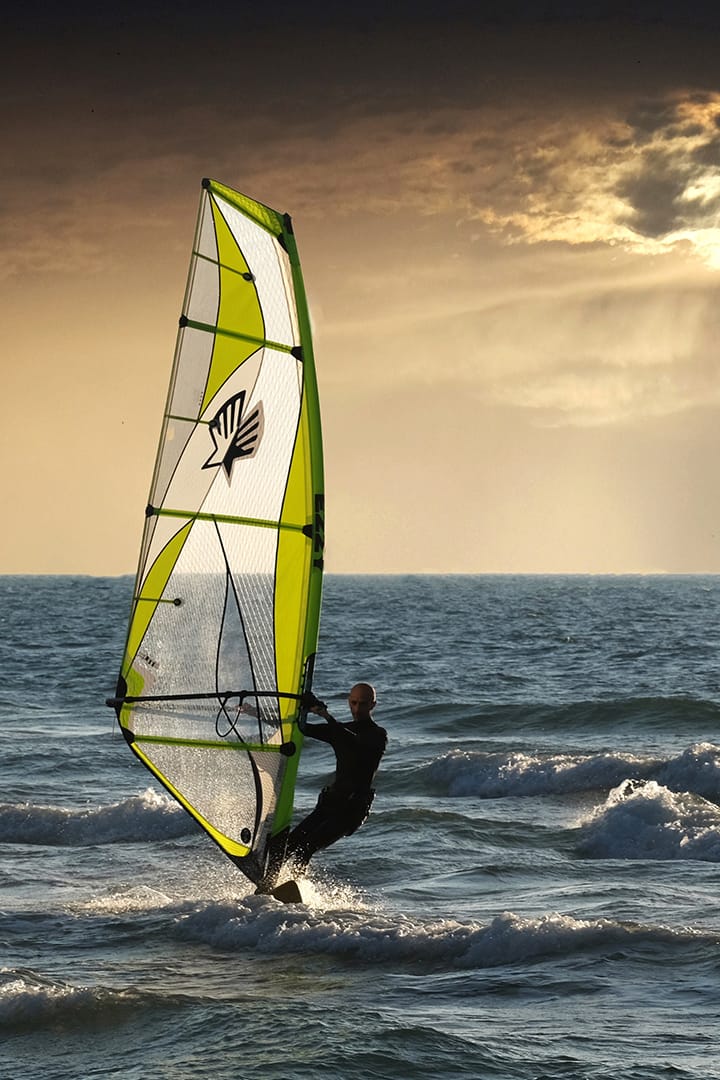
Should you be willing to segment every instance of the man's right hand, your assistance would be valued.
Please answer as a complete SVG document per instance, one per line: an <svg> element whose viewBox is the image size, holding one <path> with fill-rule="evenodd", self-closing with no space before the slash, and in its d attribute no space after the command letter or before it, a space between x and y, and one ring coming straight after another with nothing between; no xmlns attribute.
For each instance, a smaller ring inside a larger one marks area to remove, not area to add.
<svg viewBox="0 0 720 1080"><path fill-rule="evenodd" d="M302 707L308 711L312 711L322 716L321 710L326 711L326 707L325 703L319 700L315 695L310 692L307 692L302 695L301 702Z"/></svg>

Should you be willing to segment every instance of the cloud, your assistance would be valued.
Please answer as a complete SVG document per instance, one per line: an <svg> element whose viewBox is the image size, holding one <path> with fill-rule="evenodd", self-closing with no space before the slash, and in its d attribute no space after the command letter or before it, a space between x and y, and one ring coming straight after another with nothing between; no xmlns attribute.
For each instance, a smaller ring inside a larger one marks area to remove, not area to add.
<svg viewBox="0 0 720 1080"><path fill-rule="evenodd" d="M629 110L625 118L606 108L585 127L582 117L568 117L564 125L547 126L532 139L507 148L517 162L517 177L511 207L503 206L507 198L477 206L477 218L516 241L620 245L630 251L658 256L682 245L713 269L720 269L720 229L717 216L720 209L720 94L687 92L653 101L644 101Z"/></svg>
<svg viewBox="0 0 720 1080"><path fill-rule="evenodd" d="M444 377L467 383L491 400L533 411L545 423L595 424L686 409L714 395L709 294L697 275L720 266L720 93L695 90L640 92L626 81L609 92L576 94L578 58L567 52L556 83L516 60L506 83L484 44L483 79L467 63L467 46L455 34L437 48L459 47L463 64L427 82L425 47L408 48L409 76L377 66L391 45L367 38L368 74L357 81L361 61L345 52L307 69L299 97L288 80L269 87L256 53L244 57L241 85L223 47L197 42L197 66L186 68L189 44L157 71L151 42L133 54L141 93L136 92L121 54L127 42L99 53L83 75L60 84L57 116L48 119L39 90L20 100L11 143L22 174L12 187L6 182L0 218L4 276L114 272L135 277L138 258L185 267L200 176L211 174L293 214L301 225L303 254L323 295L324 329L368 353L362 369L383 383ZM354 370L349 359L333 375L341 382ZM327 74L332 73L339 93L328 101ZM340 61L348 62L354 78L343 81ZM671 265L664 279L650 259Z"/></svg>
<svg viewBox="0 0 720 1080"><path fill-rule="evenodd" d="M630 367L589 356L583 368L579 364L530 375L499 387L494 398L500 403L532 410L541 417L542 426L594 427L673 415L697 406L720 405L720 392L704 380L689 379L686 371L659 363L651 367Z"/></svg>
<svg viewBox="0 0 720 1080"><path fill-rule="evenodd" d="M540 311L537 303L530 305L524 329L520 311L516 320L506 320L503 345L521 356L523 351L534 360L521 367L516 363L491 379L487 394L495 401L533 411L541 425L601 426L679 414L699 407L720 406L720 365L715 344L720 326L713 287L670 284L649 288L636 285L595 291L592 295L558 296Z"/></svg>
<svg viewBox="0 0 720 1080"><path fill-rule="evenodd" d="M671 237L683 230L701 231L714 227L717 222L720 202L720 94L690 94L655 110L655 122L651 125L636 121L635 133L644 130L648 131L648 140L642 148L639 162L630 165L627 174L618 184L618 192L630 206L629 222L637 233L652 239Z"/></svg>
<svg viewBox="0 0 720 1080"><path fill-rule="evenodd" d="M284 200L306 219L352 215L441 217L472 234L489 230L506 243L622 246L627 251L652 256L682 249L713 269L720 268L720 94L684 92L633 107L609 102L592 105L547 100L538 114L516 103L491 101L466 107L440 106L428 112L412 107L388 109L381 114L355 112L327 138L327 131L302 129L285 134L281 141L267 136L247 175L252 186L286 195ZM288 175L287 159L303 162L302 171ZM231 156L226 167L235 172Z"/></svg>
<svg viewBox="0 0 720 1080"><path fill-rule="evenodd" d="M348 386L361 377L380 392L409 385L450 386L482 403L523 410L529 422L543 426L601 426L689 412L698 406L720 405L720 363L716 347L720 324L713 278L698 266L692 276L683 262L669 256L648 268L646 258L619 253L610 260L600 247L562 253L553 247L537 248L526 258L513 258L514 249L469 249L455 258L444 256L423 232L423 249L428 259L419 266L403 266L402 249L368 281L359 274L335 283L330 272L318 282L324 311L317 337L318 356L333 358L323 382ZM362 253L359 268L368 266L367 253Z"/></svg>
<svg viewBox="0 0 720 1080"><path fill-rule="evenodd" d="M688 181L686 165L675 161L670 153L655 151L647 154L638 169L620 181L617 186L617 192L629 206L625 219L632 230L646 238L659 239L675 231L684 224L681 210Z"/></svg>
<svg viewBox="0 0 720 1080"><path fill-rule="evenodd" d="M364 215L416 217L442 216L479 235L490 231L507 243L613 244L655 255L680 243L712 265L719 264L717 231L720 97L679 89L692 71L700 82L714 71L714 57L681 34L668 57L668 28L624 27L582 25L539 27L532 33L503 25L498 4L493 27L471 17L474 6L461 4L433 35L401 22L361 30L335 19L279 35L266 25L229 25L223 37L211 20L169 22L162 32L154 21L143 34L133 24L36 33L9 49L1 77L7 130L6 151L18 167L3 183L0 218L5 274L85 267L96 273L109 246L120 259L127 230L157 229L184 213L201 175L214 175L309 221Z"/></svg>

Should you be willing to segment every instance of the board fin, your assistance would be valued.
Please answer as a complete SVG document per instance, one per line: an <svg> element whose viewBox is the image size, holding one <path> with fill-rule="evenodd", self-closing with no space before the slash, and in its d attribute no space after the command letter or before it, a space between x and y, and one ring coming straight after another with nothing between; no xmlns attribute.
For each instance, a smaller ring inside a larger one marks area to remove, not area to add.
<svg viewBox="0 0 720 1080"><path fill-rule="evenodd" d="M286 904L295 903L304 903L301 887L297 881L293 880L288 880L275 888L270 895Z"/></svg>

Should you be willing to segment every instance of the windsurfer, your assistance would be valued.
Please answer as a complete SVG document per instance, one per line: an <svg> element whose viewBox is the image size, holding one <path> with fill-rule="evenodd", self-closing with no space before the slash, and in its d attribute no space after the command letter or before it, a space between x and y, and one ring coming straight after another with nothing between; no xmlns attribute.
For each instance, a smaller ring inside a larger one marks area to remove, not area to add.
<svg viewBox="0 0 720 1080"><path fill-rule="evenodd" d="M310 693L302 700L306 710L322 717L325 723L309 723L304 718L299 725L304 735L327 743L333 748L336 758L336 771L333 781L321 791L316 806L311 813L290 832L285 849L285 860L291 860L297 873L302 873L315 852L356 831L368 817L375 792L371 785L387 744L387 732L374 721L371 714L376 705L375 689L369 683L358 683L349 691L348 700L352 721L339 723L329 712L325 704ZM270 881L263 881L257 891L266 891Z"/></svg>

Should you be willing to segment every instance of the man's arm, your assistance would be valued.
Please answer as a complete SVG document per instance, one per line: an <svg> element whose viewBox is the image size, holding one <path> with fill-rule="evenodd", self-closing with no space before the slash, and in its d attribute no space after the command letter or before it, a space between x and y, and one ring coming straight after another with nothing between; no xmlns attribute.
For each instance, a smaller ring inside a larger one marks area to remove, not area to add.
<svg viewBox="0 0 720 1080"><path fill-rule="evenodd" d="M310 693L308 694L304 695L302 703L308 713L311 712L325 719L325 724L312 724L308 723L306 716L302 716L298 723L299 728L303 734L329 742L332 737L330 733L334 726L335 730L340 727L337 721L329 712L325 704Z"/></svg>

